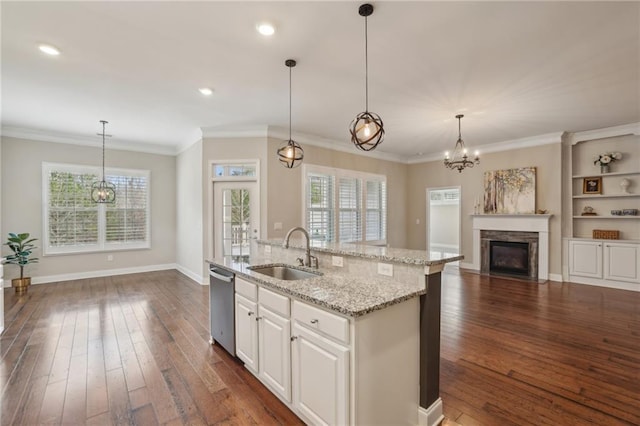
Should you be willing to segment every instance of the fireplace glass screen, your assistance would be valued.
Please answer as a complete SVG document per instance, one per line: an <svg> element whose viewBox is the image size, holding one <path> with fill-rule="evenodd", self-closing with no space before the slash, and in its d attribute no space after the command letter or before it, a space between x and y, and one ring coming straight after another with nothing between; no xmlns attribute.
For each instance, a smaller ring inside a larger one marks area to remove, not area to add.
<svg viewBox="0 0 640 426"><path fill-rule="evenodd" d="M524 242L490 241L490 271L493 272L529 276L529 244Z"/></svg>

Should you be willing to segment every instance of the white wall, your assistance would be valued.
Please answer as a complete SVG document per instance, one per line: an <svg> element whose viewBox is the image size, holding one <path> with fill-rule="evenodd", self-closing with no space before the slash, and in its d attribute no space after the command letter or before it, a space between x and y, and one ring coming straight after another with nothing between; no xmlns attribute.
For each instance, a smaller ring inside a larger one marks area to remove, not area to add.
<svg viewBox="0 0 640 426"><path fill-rule="evenodd" d="M459 243L459 225L460 211L459 204L444 204L440 205L431 205L429 210L430 216L430 229L431 235L429 236L430 244L448 247L458 247Z"/></svg>
<svg viewBox="0 0 640 426"><path fill-rule="evenodd" d="M202 141L200 140L178 155L176 159L176 257L176 268L199 283L206 284L206 279L203 275L204 243L202 207L203 209L203 190Z"/></svg>
<svg viewBox="0 0 640 426"><path fill-rule="evenodd" d="M43 231L42 182L42 162L49 162L88 165L101 165L101 147L90 147L3 137L1 146L2 200L1 227L3 236L9 232L29 232L39 240L36 255L40 260L38 264L29 265L25 270L35 283L149 270L174 268L176 256L176 173L174 156L150 154L106 149L106 165L113 167L150 170L151 206L151 249L109 252L113 257L112 261L107 261L107 252L94 253L42 256L41 248ZM15 277L20 271L8 264L4 271L6 280Z"/></svg>

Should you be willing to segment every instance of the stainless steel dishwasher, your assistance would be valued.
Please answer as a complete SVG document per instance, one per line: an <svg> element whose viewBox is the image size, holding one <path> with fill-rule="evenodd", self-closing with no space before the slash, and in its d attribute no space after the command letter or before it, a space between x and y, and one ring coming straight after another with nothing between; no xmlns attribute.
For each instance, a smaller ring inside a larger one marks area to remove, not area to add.
<svg viewBox="0 0 640 426"><path fill-rule="evenodd" d="M231 271L211 265L209 273L210 275L210 316L211 344L217 343L225 349L232 355L235 356L235 305L234 301L235 287L235 274Z"/></svg>

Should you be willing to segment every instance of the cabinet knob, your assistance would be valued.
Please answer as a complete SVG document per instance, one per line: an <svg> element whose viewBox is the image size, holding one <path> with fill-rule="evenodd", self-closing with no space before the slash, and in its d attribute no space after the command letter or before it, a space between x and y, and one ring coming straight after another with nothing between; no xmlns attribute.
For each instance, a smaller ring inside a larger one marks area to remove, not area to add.
<svg viewBox="0 0 640 426"><path fill-rule="evenodd" d="M292 342L298 338L297 336L291 336L290 338L290 342L291 340Z"/></svg>
<svg viewBox="0 0 640 426"><path fill-rule="evenodd" d="M311 324L317 324L318 322L318 320L317 319L313 319L309 322L311 322Z"/></svg>
<svg viewBox="0 0 640 426"><path fill-rule="evenodd" d="M262 319L264 317L256 317L256 321L258 321Z"/></svg>
<svg viewBox="0 0 640 426"><path fill-rule="evenodd" d="M254 315L254 312L248 312L248 316L250 316Z"/></svg>

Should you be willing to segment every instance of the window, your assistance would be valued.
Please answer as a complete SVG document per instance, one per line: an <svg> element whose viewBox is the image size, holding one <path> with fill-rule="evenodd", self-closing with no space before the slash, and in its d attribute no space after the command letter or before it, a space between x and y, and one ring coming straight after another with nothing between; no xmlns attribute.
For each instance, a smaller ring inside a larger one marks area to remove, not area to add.
<svg viewBox="0 0 640 426"><path fill-rule="evenodd" d="M91 201L90 194L92 184L100 179L101 171L96 167L43 163L44 238L43 251L44 255L53 254L145 248L150 248L149 175L149 171L112 169L106 169L106 179L116 186L116 199L114 204L96 204Z"/></svg>
<svg viewBox="0 0 640 426"><path fill-rule="evenodd" d="M354 242L385 243L386 239L386 176L376 175L346 170L315 166L303 165L303 174L305 181L304 211L307 228L312 239L323 241Z"/></svg>
<svg viewBox="0 0 640 426"><path fill-rule="evenodd" d="M257 163L239 163L220 163L212 164L213 170L213 178L217 180L242 180L247 179L252 180L256 180L257 170Z"/></svg>

